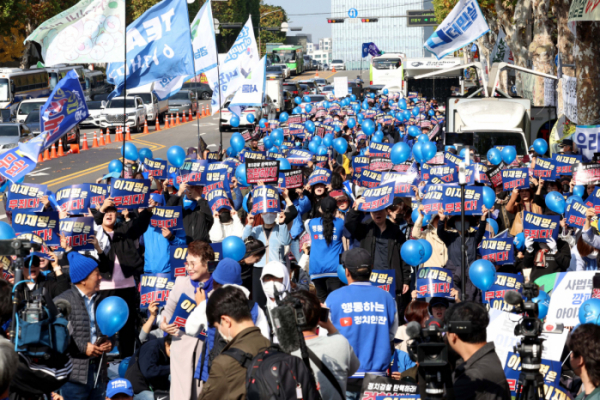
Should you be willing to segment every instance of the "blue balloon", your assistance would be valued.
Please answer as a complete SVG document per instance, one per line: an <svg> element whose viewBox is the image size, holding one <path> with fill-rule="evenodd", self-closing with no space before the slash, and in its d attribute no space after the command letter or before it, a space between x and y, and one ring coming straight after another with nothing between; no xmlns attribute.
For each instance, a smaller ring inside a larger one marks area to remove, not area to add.
<svg viewBox="0 0 600 400"><path fill-rule="evenodd" d="M425 250L422 244L417 240L412 239L407 241L402 245L401 250L401 256L404 261L408 264L412 266L416 266L420 264L425 254Z"/></svg>
<svg viewBox="0 0 600 400"><path fill-rule="evenodd" d="M400 109L402 110L406 110L407 108L407 103L405 99L403 98L401 99L399 99L398 104Z"/></svg>
<svg viewBox="0 0 600 400"><path fill-rule="evenodd" d="M120 173L121 173L123 169L123 165L121 161L115 159L110 162L108 166L108 171L111 173L115 172Z"/></svg>
<svg viewBox="0 0 600 400"><path fill-rule="evenodd" d="M354 101L356 101L357 100L357 96L354 94L351 95L351 100Z"/></svg>
<svg viewBox="0 0 600 400"><path fill-rule="evenodd" d="M495 236L498 232L499 227L497 222L493 219L491 218L487 218L486 221L490 226L492 229L494 233Z"/></svg>
<svg viewBox="0 0 600 400"><path fill-rule="evenodd" d="M249 213L248 206L247 202L248 202L250 196L250 192L244 196L242 204L244 210L248 213Z"/></svg>
<svg viewBox="0 0 600 400"><path fill-rule="evenodd" d="M289 115L288 113L284 111L279 116L279 121L282 123L288 122L287 121L289 117Z"/></svg>
<svg viewBox="0 0 600 400"><path fill-rule="evenodd" d="M357 120L359 124L363 124L362 123L364 120L364 115L362 113L358 113L357 116Z"/></svg>
<svg viewBox="0 0 600 400"><path fill-rule="evenodd" d="M340 137L341 138L336 138L333 142L333 146L335 151L340 154L345 154L348 147L348 143L345 139Z"/></svg>
<svg viewBox="0 0 600 400"><path fill-rule="evenodd" d="M435 111L432 109L431 108L428 112L429 117L430 116L434 116L435 115Z"/></svg>
<svg viewBox="0 0 600 400"><path fill-rule="evenodd" d="M370 93L370 98L373 99L375 98L375 94L374 93Z"/></svg>
<svg viewBox="0 0 600 400"><path fill-rule="evenodd" d="M585 192L585 186L581 185L575 185L573 189L573 195L576 196L583 197L583 196Z"/></svg>
<svg viewBox="0 0 600 400"><path fill-rule="evenodd" d="M323 156L327 155L327 147L323 145L319 145L317 149L317 155L319 156Z"/></svg>
<svg viewBox="0 0 600 400"><path fill-rule="evenodd" d="M432 159L436 155L437 151L437 147L433 142L427 141L428 142L424 142L422 148L421 152L424 160L424 162L426 162Z"/></svg>
<svg viewBox="0 0 600 400"><path fill-rule="evenodd" d="M152 151L148 148L141 148L138 152L139 159L142 163L143 162L145 158L152 159L153 159L153 155Z"/></svg>
<svg viewBox="0 0 600 400"><path fill-rule="evenodd" d="M300 96L297 96L294 98L294 102L299 105L302 103L302 98Z"/></svg>
<svg viewBox="0 0 600 400"><path fill-rule="evenodd" d="M413 155L414 158L417 163L422 164L424 161L424 157L422 153L423 145L423 143L419 142L418 142L414 144L412 149Z"/></svg>
<svg viewBox="0 0 600 400"><path fill-rule="evenodd" d="M590 323L600 325L600 299L591 298L587 300L580 306L578 316L581 324Z"/></svg>
<svg viewBox="0 0 600 400"><path fill-rule="evenodd" d="M419 127L415 126L409 126L408 129L408 134L413 137L416 137L420 135L421 133L421 131Z"/></svg>
<svg viewBox="0 0 600 400"><path fill-rule="evenodd" d="M291 170L291 165L287 159L283 158L278 160L280 163L280 170L283 171L287 170Z"/></svg>
<svg viewBox="0 0 600 400"><path fill-rule="evenodd" d="M311 112L313 108L311 104L306 104L305 109L306 113L310 113Z"/></svg>
<svg viewBox="0 0 600 400"><path fill-rule="evenodd" d="M124 155L125 159L129 160L134 161L138 160L139 157L138 152L136 147L133 143L127 142L129 143L125 143L125 145L121 147L121 155Z"/></svg>
<svg viewBox="0 0 600 400"><path fill-rule="evenodd" d="M432 254L433 250L431 243L428 240L424 239L418 239L418 241L423 247L424 251L424 255L420 263L424 263L429 260Z"/></svg>
<svg viewBox="0 0 600 400"><path fill-rule="evenodd" d="M170 164L177 168L180 168L184 163L186 156L186 154L183 148L179 146L171 146L167 152L167 158Z"/></svg>
<svg viewBox="0 0 600 400"><path fill-rule="evenodd" d="M485 207L489 210L490 209L494 206L496 199L496 195L494 190L487 186L483 186L482 188L483 196L483 203Z"/></svg>
<svg viewBox="0 0 600 400"><path fill-rule="evenodd" d="M391 150L390 157L393 164L396 165L400 164L406 161L410 156L411 150L407 143L403 142L395 143Z"/></svg>
<svg viewBox="0 0 600 400"><path fill-rule="evenodd" d="M226 155L229 157L234 157L238 154L237 153L232 147L228 147L226 151Z"/></svg>
<svg viewBox="0 0 600 400"><path fill-rule="evenodd" d="M255 115L252 113L246 115L246 119L250 124L254 123L255 119Z"/></svg>
<svg viewBox="0 0 600 400"><path fill-rule="evenodd" d="M313 133L314 133L316 127L315 126L314 122L309 120L304 123L304 126L307 131L312 134Z"/></svg>
<svg viewBox="0 0 600 400"><path fill-rule="evenodd" d="M345 273L345 269L343 265L339 264L337 268L337 273L338 277L343 283L347 285L348 283Z"/></svg>
<svg viewBox="0 0 600 400"><path fill-rule="evenodd" d="M464 147L465 148L462 148L459 154L459 155L461 158L465 158L468 151L468 148Z"/></svg>
<svg viewBox="0 0 600 400"><path fill-rule="evenodd" d="M284 133L283 129L279 128L272 130L270 137L271 135L271 137L276 145L279 141L283 142L284 138Z"/></svg>
<svg viewBox="0 0 600 400"><path fill-rule="evenodd" d="M533 302L538 304L538 317L543 320L546 316L548 312L550 300L550 296L544 291L540 290L538 296L532 299Z"/></svg>
<svg viewBox="0 0 600 400"><path fill-rule="evenodd" d="M319 147L319 144L314 141L310 141L308 145L308 148L311 152L316 154Z"/></svg>
<svg viewBox="0 0 600 400"><path fill-rule="evenodd" d="M327 147L328 147L332 146L334 138L333 134L329 133L323 137L323 145Z"/></svg>
<svg viewBox="0 0 600 400"><path fill-rule="evenodd" d="M383 134L379 134L381 133L378 131L376 133L371 136L371 142L374 143L382 143L383 139Z"/></svg>
<svg viewBox="0 0 600 400"><path fill-rule="evenodd" d="M411 116L411 114L408 110L404 110L403 113L405 122L410 120Z"/></svg>
<svg viewBox="0 0 600 400"><path fill-rule="evenodd" d="M306 103L310 103L311 100L309 96L304 96L303 101Z"/></svg>
<svg viewBox="0 0 600 400"><path fill-rule="evenodd" d="M274 145L274 142L272 136L267 136L263 138L263 145L266 150L267 150L271 149Z"/></svg>
<svg viewBox="0 0 600 400"><path fill-rule="evenodd" d="M418 107L414 107L412 110L412 115L415 116L415 117L419 115L419 111L420 111Z"/></svg>
<svg viewBox="0 0 600 400"><path fill-rule="evenodd" d="M566 205L570 205L571 204L575 201L582 203L583 203L583 199L581 197L573 195L566 199Z"/></svg>
<svg viewBox="0 0 600 400"><path fill-rule="evenodd" d="M222 253L224 258L230 258L238 262L242 260L246 252L246 248L244 242L240 237L234 236L227 236L222 242Z"/></svg>
<svg viewBox="0 0 600 400"><path fill-rule="evenodd" d="M547 152L548 148L548 143L543 139L539 138L534 141L533 146L534 149L536 153L540 155L544 155Z"/></svg>
<svg viewBox="0 0 600 400"><path fill-rule="evenodd" d="M318 136L314 136L316 137L313 137L311 141L317 143L317 144L319 147L322 143L322 138Z"/></svg>
<svg viewBox="0 0 600 400"><path fill-rule="evenodd" d="M15 239L16 235L14 230L11 225L5 222L1 221L0 222L0 240L4 240Z"/></svg>
<svg viewBox="0 0 600 400"><path fill-rule="evenodd" d="M416 222L420 214L418 208L414 208L411 214L411 218L414 224Z"/></svg>
<svg viewBox="0 0 600 400"><path fill-rule="evenodd" d="M446 151L446 152L450 150L451 149L457 150L456 149L456 147L452 145L447 145L444 147L444 151Z"/></svg>
<svg viewBox="0 0 600 400"><path fill-rule="evenodd" d="M525 236L523 232L521 232L515 236L513 243L514 244L516 249L519 250L523 250L525 247Z"/></svg>
<svg viewBox="0 0 600 400"><path fill-rule="evenodd" d="M236 115L234 113L230 119L230 125L233 127L239 127L240 123L240 118Z"/></svg>
<svg viewBox="0 0 600 400"><path fill-rule="evenodd" d="M497 149L495 148L491 148L487 153L487 160L491 162L492 164L497 165L501 163L502 161L502 156L501 152Z"/></svg>
<svg viewBox="0 0 600 400"><path fill-rule="evenodd" d="M118 373L120 378L125 378L125 374L128 368L130 363L131 357L125 357L120 363L118 369Z"/></svg>
<svg viewBox="0 0 600 400"><path fill-rule="evenodd" d="M242 135L236 132L230 139L230 145L233 150L237 153L239 153L245 146L245 140Z"/></svg>
<svg viewBox="0 0 600 400"><path fill-rule="evenodd" d="M368 110L369 108L368 102L367 104L366 102L362 104L363 111L364 110Z"/></svg>
<svg viewBox="0 0 600 400"><path fill-rule="evenodd" d="M386 95L390 92L389 91L386 87L384 90L383 88L383 94Z"/></svg>
<svg viewBox="0 0 600 400"><path fill-rule="evenodd" d="M472 263L469 268L469 277L474 286L484 292L488 290L495 282L496 278L496 270L493 264L489 260L480 259Z"/></svg>
<svg viewBox="0 0 600 400"><path fill-rule="evenodd" d="M292 114L297 115L302 113L302 109L301 108L297 106L298 107L293 108L292 113Z"/></svg>
<svg viewBox="0 0 600 400"><path fill-rule="evenodd" d="M420 134L417 138L417 142L418 141L425 143L423 142L429 142L430 140L428 136L429 135L424 134Z"/></svg>
<svg viewBox="0 0 600 400"><path fill-rule="evenodd" d="M323 107L327 109L330 108L331 105L329 101L324 101L323 103Z"/></svg>
<svg viewBox="0 0 600 400"><path fill-rule="evenodd" d="M122 298L115 296L110 296L101 301L96 310L96 322L102 334L111 337L123 328L129 316L129 311L128 304Z"/></svg>
<svg viewBox="0 0 600 400"><path fill-rule="evenodd" d="M505 146L502 151L502 160L507 164L511 164L516 158L516 150L514 146Z"/></svg>
<svg viewBox="0 0 600 400"><path fill-rule="evenodd" d="M248 186L247 182L246 171L246 165L244 164L240 164L236 169L235 176L239 183L243 186Z"/></svg>
<svg viewBox="0 0 600 400"><path fill-rule="evenodd" d="M365 134L369 136L373 134L375 131L375 123L370 119L366 119L368 120L364 120L362 124L362 129Z"/></svg>
<svg viewBox="0 0 600 400"><path fill-rule="evenodd" d="M545 202L547 207L551 210L559 214L563 214L566 207L566 203L564 197L558 192L554 191L548 193L545 198Z"/></svg>
<svg viewBox="0 0 600 400"><path fill-rule="evenodd" d="M350 128L354 128L356 125L356 119L352 118L349 118L347 121L347 126Z"/></svg>

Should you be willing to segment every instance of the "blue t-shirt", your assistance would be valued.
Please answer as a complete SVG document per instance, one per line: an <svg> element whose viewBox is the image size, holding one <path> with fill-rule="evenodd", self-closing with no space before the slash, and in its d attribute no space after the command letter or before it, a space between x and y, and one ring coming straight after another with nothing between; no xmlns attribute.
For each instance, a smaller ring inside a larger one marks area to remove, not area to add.
<svg viewBox="0 0 600 400"><path fill-rule="evenodd" d="M339 264L339 255L343 252L342 235L344 227L344 220L340 218L335 218L332 225L334 225L332 242L328 245L323 234L323 222L322 218L314 218L309 223L309 232L311 240L311 255L309 263L309 273L311 279L315 279L329 277L337 277L337 268Z"/></svg>

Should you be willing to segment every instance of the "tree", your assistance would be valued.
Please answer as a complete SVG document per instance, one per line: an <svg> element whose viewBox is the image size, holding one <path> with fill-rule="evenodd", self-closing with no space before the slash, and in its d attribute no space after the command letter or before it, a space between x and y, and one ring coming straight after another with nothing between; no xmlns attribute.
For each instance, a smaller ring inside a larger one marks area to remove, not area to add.
<svg viewBox="0 0 600 400"><path fill-rule="evenodd" d="M280 27L283 22L287 22L288 18L286 12L282 7L265 4L261 2L260 9L260 16L261 14L260 22L262 27ZM261 55L266 54L266 43L284 43L286 36L286 32L278 32L262 30L260 33L260 41L261 45L259 51Z"/></svg>
<svg viewBox="0 0 600 400"><path fill-rule="evenodd" d="M598 60L598 54L600 54L600 22L581 21L577 23L577 35L575 48L573 51L576 68L577 88L577 125L594 125L600 123L600 60Z"/></svg>
<svg viewBox="0 0 600 400"><path fill-rule="evenodd" d="M20 59L25 48L23 42L25 38L23 35L23 26L20 22L16 22L12 28L10 28L10 35L0 35L0 63L12 63Z"/></svg>

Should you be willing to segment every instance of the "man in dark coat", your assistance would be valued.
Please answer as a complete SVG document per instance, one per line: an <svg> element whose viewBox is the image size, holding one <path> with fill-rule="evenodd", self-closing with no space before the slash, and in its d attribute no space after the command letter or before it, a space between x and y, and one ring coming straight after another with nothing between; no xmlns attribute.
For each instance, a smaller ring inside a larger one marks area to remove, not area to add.
<svg viewBox="0 0 600 400"><path fill-rule="evenodd" d="M203 186L191 186L186 183L182 183L179 188L177 194L170 195L167 201L167 206L181 206L183 211L183 222L187 243L198 240L210 243L209 233L214 221L212 213L207 201L202 197Z"/></svg>

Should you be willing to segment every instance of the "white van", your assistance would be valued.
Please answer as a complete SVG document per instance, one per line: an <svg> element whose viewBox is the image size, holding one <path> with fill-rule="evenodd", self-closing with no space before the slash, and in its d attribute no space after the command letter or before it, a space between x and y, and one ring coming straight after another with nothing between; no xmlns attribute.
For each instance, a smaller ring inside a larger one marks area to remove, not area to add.
<svg viewBox="0 0 600 400"><path fill-rule="evenodd" d="M284 102L285 102L284 98L283 91L282 79L269 79L269 77L266 81L266 93L267 97L271 99L271 110L278 113L284 110L285 106Z"/></svg>

